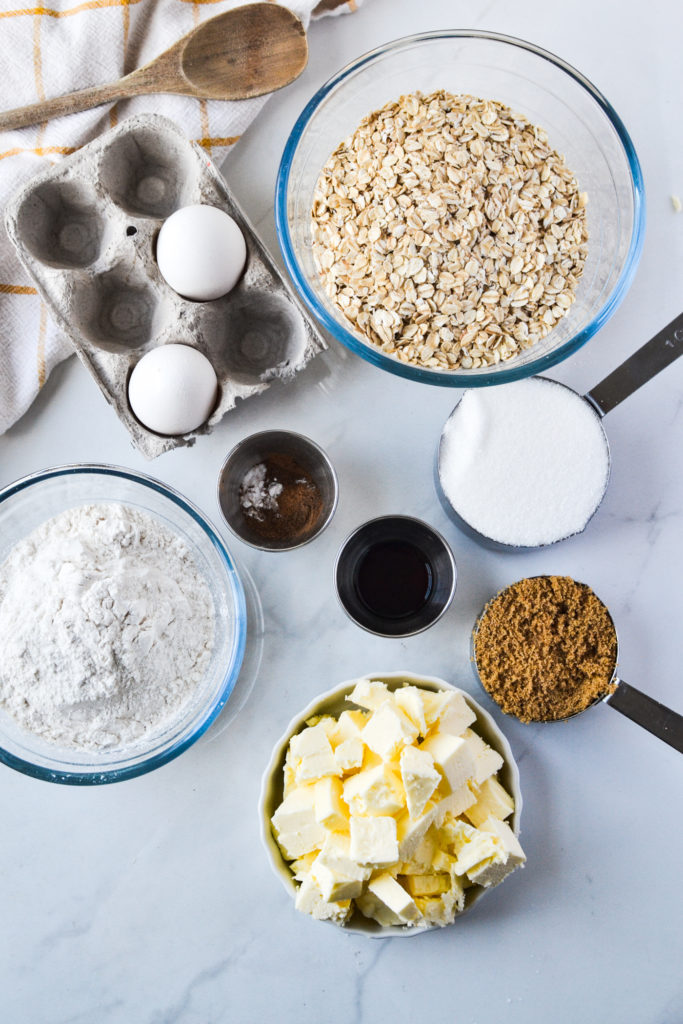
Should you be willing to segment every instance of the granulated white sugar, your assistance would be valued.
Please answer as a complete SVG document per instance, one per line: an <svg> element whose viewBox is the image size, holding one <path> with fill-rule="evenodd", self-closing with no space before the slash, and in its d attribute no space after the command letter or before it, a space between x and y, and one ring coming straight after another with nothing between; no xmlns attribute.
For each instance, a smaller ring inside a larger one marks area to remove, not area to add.
<svg viewBox="0 0 683 1024"><path fill-rule="evenodd" d="M597 413L576 393L555 382L536 377L506 385L467 391L445 426L440 450L439 469L443 491L457 513L474 529L497 542L520 546L532 546L551 543L583 530L599 503L607 485L609 470L609 448Z"/></svg>

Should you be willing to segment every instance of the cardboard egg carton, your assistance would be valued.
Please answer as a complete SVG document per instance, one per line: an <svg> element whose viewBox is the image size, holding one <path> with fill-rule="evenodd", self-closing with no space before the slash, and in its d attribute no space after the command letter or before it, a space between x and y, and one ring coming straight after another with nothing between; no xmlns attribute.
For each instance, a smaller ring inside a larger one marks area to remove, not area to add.
<svg viewBox="0 0 683 1024"><path fill-rule="evenodd" d="M280 274L214 165L199 146L189 142L173 122L156 114L132 117L27 183L10 201L5 218L8 235L52 314L128 430L136 448L150 459L180 445L192 445L199 434L208 432L238 400L263 392L274 379L289 379L326 345L321 335ZM247 260L244 273L233 290L221 299L204 302L186 300L173 291L160 275L155 258L156 237L164 220L178 208L197 203L218 206L235 219L246 238ZM168 342L194 346L210 359L218 378L219 399L208 422L188 435L169 437L152 433L135 418L128 404L127 385L134 366L145 353Z"/></svg>

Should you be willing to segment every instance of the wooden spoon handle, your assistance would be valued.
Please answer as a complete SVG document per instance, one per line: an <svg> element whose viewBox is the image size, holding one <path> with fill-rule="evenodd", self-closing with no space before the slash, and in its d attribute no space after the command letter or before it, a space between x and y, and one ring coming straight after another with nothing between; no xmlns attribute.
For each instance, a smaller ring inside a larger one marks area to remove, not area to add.
<svg viewBox="0 0 683 1024"><path fill-rule="evenodd" d="M129 80L131 75L119 81L99 86L95 86L54 98L11 110L0 114L0 131L11 130L40 123L53 118L78 112L121 99L133 94Z"/></svg>

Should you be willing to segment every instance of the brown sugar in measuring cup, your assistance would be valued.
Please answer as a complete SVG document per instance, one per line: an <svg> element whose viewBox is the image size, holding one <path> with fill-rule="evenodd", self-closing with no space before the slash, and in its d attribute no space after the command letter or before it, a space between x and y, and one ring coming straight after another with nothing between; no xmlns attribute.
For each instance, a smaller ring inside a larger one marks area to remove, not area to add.
<svg viewBox="0 0 683 1024"><path fill-rule="evenodd" d="M559 720L578 713L617 687L613 682L617 653L616 631L608 610L587 585L566 577L547 576L523 579L504 590L487 605L479 622L474 641L476 665L483 686L506 713L514 715L524 722Z"/></svg>
<svg viewBox="0 0 683 1024"><path fill-rule="evenodd" d="M607 704L683 754L683 717L619 678L617 674L618 640L615 626L607 608L587 585L566 577L540 576L523 579L498 593L485 607L475 624L472 635L472 662L480 684L505 713L515 716L525 723L563 721L600 702Z"/></svg>

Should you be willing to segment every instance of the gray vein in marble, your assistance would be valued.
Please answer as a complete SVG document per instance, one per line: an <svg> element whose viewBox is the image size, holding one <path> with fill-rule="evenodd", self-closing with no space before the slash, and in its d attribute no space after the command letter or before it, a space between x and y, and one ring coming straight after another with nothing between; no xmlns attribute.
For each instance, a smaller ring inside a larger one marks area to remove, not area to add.
<svg viewBox="0 0 683 1024"><path fill-rule="evenodd" d="M364 958L364 951L356 950L354 954L359 974L356 979L353 997L351 1001L353 1008L352 1020L357 1024L363 1024L364 1016L364 1010L363 1005L366 986L370 974L392 942L391 938L374 940L374 944L377 948L373 955ZM394 941L412 941L399 939Z"/></svg>
<svg viewBox="0 0 683 1024"><path fill-rule="evenodd" d="M117 999L104 1003L97 1003L95 1007L84 1010L78 1013L59 1020L54 1020L52 1024L92 1024L92 1022L97 1021L102 1024L110 1013L122 1009L125 1005L124 999Z"/></svg>
<svg viewBox="0 0 683 1024"><path fill-rule="evenodd" d="M196 974L188 983L181 995L174 1005L153 1013L149 1020L149 1024L177 1024L182 1020L185 1013L189 1008L194 994L196 990L211 984L227 971L233 961L232 956L220 960ZM248 942L240 951L241 955L245 952L249 944Z"/></svg>

